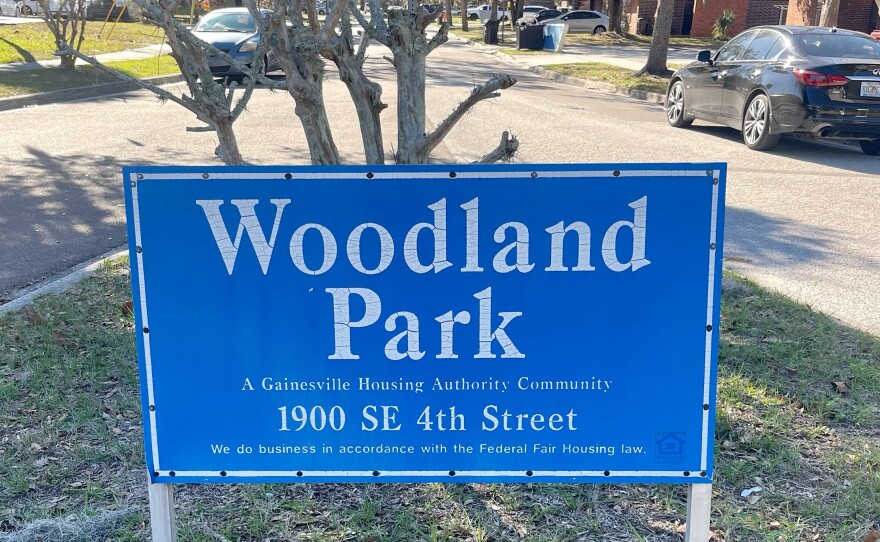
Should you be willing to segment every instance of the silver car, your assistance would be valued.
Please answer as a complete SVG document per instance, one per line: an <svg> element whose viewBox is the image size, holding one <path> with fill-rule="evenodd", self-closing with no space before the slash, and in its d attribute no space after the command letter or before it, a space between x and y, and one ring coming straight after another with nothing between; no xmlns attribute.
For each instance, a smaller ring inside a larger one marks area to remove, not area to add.
<svg viewBox="0 0 880 542"><path fill-rule="evenodd" d="M21 7L17 0L0 0L0 16L7 16L18 17L21 13Z"/></svg>
<svg viewBox="0 0 880 542"><path fill-rule="evenodd" d="M606 32L609 26L609 17L601 12L590 10L575 10L555 18L542 21L538 24L544 25L558 23L567 23L569 26L569 32L588 32L594 34L600 34Z"/></svg>

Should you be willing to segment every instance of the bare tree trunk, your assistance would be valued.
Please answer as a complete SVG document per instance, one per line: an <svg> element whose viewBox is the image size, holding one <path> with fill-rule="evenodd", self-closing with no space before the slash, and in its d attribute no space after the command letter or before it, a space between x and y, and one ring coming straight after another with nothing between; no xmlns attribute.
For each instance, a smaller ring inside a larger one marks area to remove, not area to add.
<svg viewBox="0 0 880 542"><path fill-rule="evenodd" d="M76 57L71 55L61 55L60 58L60 62L59 69L66 71L70 71L74 70L75 66Z"/></svg>
<svg viewBox="0 0 880 542"><path fill-rule="evenodd" d="M494 20L492 21L498 20L498 12L499 0L492 0L491 3L489 20Z"/></svg>
<svg viewBox="0 0 880 542"><path fill-rule="evenodd" d="M611 32L622 33L622 16L623 0L608 0L607 5L609 20L609 26L608 30Z"/></svg>
<svg viewBox="0 0 880 542"><path fill-rule="evenodd" d="M341 80L346 84L357 112L365 154L366 164L384 164L384 152L380 114L388 106L381 101L382 87L365 76L363 71L366 49L370 40L369 31L362 36L359 51L354 53L352 29L347 12L340 23L340 35L334 48L324 52L324 55L336 64ZM373 2L371 6L372 15L371 19L376 22L383 16L378 2Z"/></svg>
<svg viewBox="0 0 880 542"><path fill-rule="evenodd" d="M452 12L453 0L445 0L444 5L446 24L451 28L453 27Z"/></svg>
<svg viewBox="0 0 880 542"><path fill-rule="evenodd" d="M214 118L214 125L219 143L215 151L215 155L227 165L241 165L243 160L239 150L233 128L233 119L225 118Z"/></svg>
<svg viewBox="0 0 880 542"><path fill-rule="evenodd" d="M672 22L674 4L674 0L659 0L655 15L655 25L653 31L651 46L648 59L644 67L635 74L637 75L664 75L670 72L666 65L668 57L668 51Z"/></svg>
<svg viewBox="0 0 880 542"><path fill-rule="evenodd" d="M467 9L468 7L468 0L460 0L460 7L462 20L461 25L461 30L465 32L468 31L469 22ZM876 1L880 2L880 0Z"/></svg>
<svg viewBox="0 0 880 542"><path fill-rule="evenodd" d="M425 74L426 56L413 48L400 47L394 54L394 63L398 76L398 144L397 163L414 164L421 163L416 154L425 137Z"/></svg>
<svg viewBox="0 0 880 542"><path fill-rule="evenodd" d="M836 26L837 24L840 2L839 0L825 0L823 4L820 16L819 25L825 27Z"/></svg>

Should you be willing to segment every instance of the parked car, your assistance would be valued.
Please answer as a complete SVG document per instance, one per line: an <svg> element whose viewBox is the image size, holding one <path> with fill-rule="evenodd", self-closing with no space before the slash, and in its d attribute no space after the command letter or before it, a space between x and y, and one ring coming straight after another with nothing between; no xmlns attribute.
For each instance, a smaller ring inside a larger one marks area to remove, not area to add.
<svg viewBox="0 0 880 542"><path fill-rule="evenodd" d="M558 9L549 9L545 8L540 11L529 20L525 16L518 21L519 26L525 26L531 24L537 24L545 20L560 17L564 13Z"/></svg>
<svg viewBox="0 0 880 542"><path fill-rule="evenodd" d="M675 127L686 127L697 119L725 125L741 130L745 144L753 150L768 150L776 144L782 134L798 134L815 138L858 141L863 151L870 155L880 155L880 43L866 34L841 29L791 26L764 26L747 30L732 39L714 55L707 51L700 51L697 61L673 73L667 90L666 109L668 122Z"/></svg>
<svg viewBox="0 0 880 542"><path fill-rule="evenodd" d="M21 13L21 6L17 0L0 0L0 16L5 16L18 17Z"/></svg>
<svg viewBox="0 0 880 542"><path fill-rule="evenodd" d="M536 17L538 13L547 9L546 7L542 6L523 6L523 15L518 21L517 19L517 24L530 24Z"/></svg>
<svg viewBox="0 0 880 542"><path fill-rule="evenodd" d="M880 29L872 31L870 35L874 38L880 40Z"/></svg>
<svg viewBox="0 0 880 542"><path fill-rule="evenodd" d="M567 23L569 26L569 32L586 32L596 34L602 34L609 28L609 17L601 12L590 10L575 10L556 17L543 20L538 24Z"/></svg>
<svg viewBox="0 0 880 542"><path fill-rule="evenodd" d="M214 10L204 15L193 29L194 35L226 53L239 62L248 65L252 64L259 40L259 35L257 25L247 8L240 7ZM220 78L244 78L244 73L236 69L223 59L217 58L209 58L209 66L213 76ZM266 72L276 71L280 67L275 56L269 51L264 62ZM261 10L263 16L268 16L271 12L267 10Z"/></svg>
<svg viewBox="0 0 880 542"><path fill-rule="evenodd" d="M27 16L36 15L42 13L42 9L37 1L38 0L20 0L21 8L21 13Z"/></svg>
<svg viewBox="0 0 880 542"><path fill-rule="evenodd" d="M469 8L467 11L469 20L473 20L474 21L479 20L484 23L488 20L491 14L491 5L487 4L483 4L475 7ZM498 20L507 21L507 14L506 10L499 6L497 12Z"/></svg>

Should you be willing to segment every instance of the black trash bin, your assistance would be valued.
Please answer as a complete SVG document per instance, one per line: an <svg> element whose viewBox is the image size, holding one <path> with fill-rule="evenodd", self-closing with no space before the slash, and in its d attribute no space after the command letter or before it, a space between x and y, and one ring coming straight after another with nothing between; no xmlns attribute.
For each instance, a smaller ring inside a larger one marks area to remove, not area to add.
<svg viewBox="0 0 880 542"><path fill-rule="evenodd" d="M498 44L498 30L500 21L494 20L486 20L484 27L484 44Z"/></svg>
<svg viewBox="0 0 880 542"><path fill-rule="evenodd" d="M539 50L543 49L544 39L544 27L541 25L527 25L523 26L519 26L517 34L517 49L522 49Z"/></svg>

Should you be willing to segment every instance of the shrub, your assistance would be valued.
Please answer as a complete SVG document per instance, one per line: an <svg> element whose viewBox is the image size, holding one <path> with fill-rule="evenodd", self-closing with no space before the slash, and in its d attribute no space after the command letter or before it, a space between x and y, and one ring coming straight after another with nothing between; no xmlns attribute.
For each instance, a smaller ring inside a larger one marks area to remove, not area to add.
<svg viewBox="0 0 880 542"><path fill-rule="evenodd" d="M726 39L729 35L729 33L733 26L735 18L735 15L733 11L726 8L715 22L712 28L712 37L715 39Z"/></svg>

